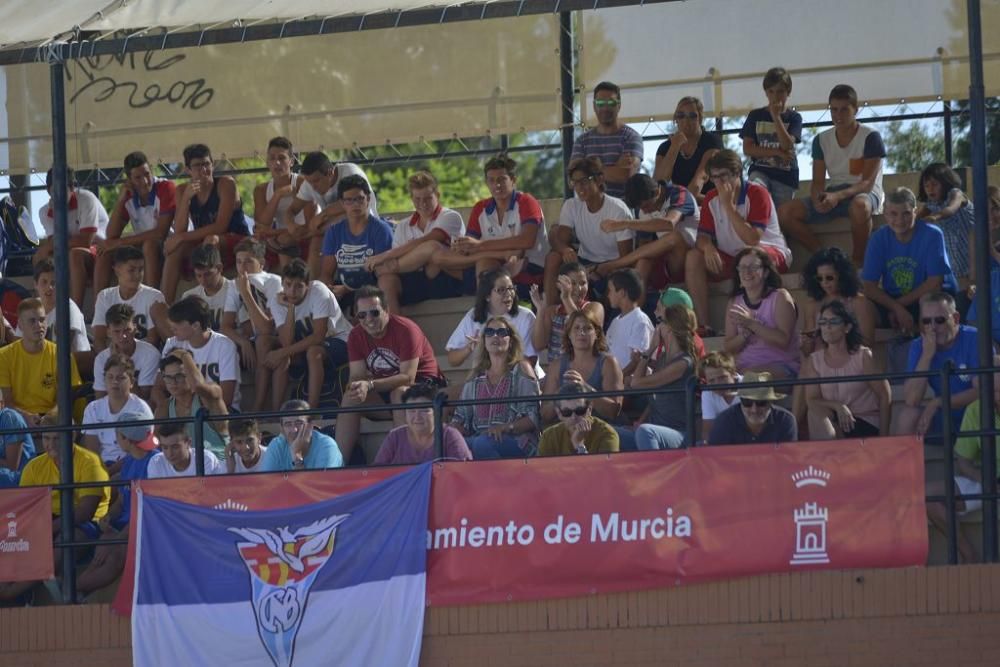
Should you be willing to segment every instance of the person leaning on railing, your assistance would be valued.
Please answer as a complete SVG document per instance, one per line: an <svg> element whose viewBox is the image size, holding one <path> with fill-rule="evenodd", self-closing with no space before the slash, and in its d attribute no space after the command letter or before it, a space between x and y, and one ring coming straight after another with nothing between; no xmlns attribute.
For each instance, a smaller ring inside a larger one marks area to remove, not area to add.
<svg viewBox="0 0 1000 667"><path fill-rule="evenodd" d="M592 402L588 395L593 391L590 387L579 383L568 383L559 388L559 399L555 401L555 409L560 422L547 428L542 434L539 444L538 456L547 456L619 452L619 437L614 428L600 418L593 415Z"/></svg>
<svg viewBox="0 0 1000 667"><path fill-rule="evenodd" d="M472 405L460 405L451 422L464 436L475 459L516 458L535 455L537 448L540 421L538 404L539 384L530 363L524 359L522 342L516 329L503 317L490 317L479 334L478 357L470 379L463 388L460 400L479 399L500 399L495 402Z"/></svg>
<svg viewBox="0 0 1000 667"><path fill-rule="evenodd" d="M774 392L773 385L764 387L742 387L736 392L740 402L721 412L716 418L706 444L713 445L795 442L798 438L798 431L795 419L790 411L773 404L786 396ZM747 372L743 378L743 384L770 383L773 378L769 372Z"/></svg>
<svg viewBox="0 0 1000 667"><path fill-rule="evenodd" d="M432 383L422 383L410 387L403 393L402 401L405 406L405 425L395 428L389 433L379 449L374 461L374 465L407 464L416 464L434 460L438 457L435 445L434 431L435 427L434 409L430 407L418 407L409 404L431 403L441 389ZM472 460L472 455L461 433L451 425L442 425L443 458L454 460Z"/></svg>

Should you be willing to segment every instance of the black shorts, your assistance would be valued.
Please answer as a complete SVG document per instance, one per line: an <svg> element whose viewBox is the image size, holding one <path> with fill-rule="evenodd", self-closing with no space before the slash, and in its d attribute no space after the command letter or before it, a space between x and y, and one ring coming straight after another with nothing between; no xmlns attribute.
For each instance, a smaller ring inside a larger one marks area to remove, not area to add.
<svg viewBox="0 0 1000 667"><path fill-rule="evenodd" d="M463 290L462 281L451 276L444 272L439 273L434 279L430 279L422 269L414 272L404 273L399 275L402 286L401 305L408 305L422 302L426 300L454 298L462 296Z"/></svg>

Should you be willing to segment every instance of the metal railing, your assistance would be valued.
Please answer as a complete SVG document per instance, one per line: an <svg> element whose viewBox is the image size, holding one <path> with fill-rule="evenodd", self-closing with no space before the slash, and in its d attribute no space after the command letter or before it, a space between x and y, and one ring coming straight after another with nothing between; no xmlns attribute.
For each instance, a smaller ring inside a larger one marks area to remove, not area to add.
<svg viewBox="0 0 1000 667"><path fill-rule="evenodd" d="M895 381L916 378L938 378L942 405L951 405L950 378L958 373L977 376L997 372L995 367L955 369L950 361L938 370L902 373L885 373L827 378L788 378L759 383L742 383L701 385L693 375L684 386L670 389L652 388L593 391L572 398L640 397L669 394L683 395L686 414L686 446L697 447L697 391L804 386L846 382ZM925 495L926 502L944 503L947 514L948 563L958 563L958 521L956 513L956 501L980 500L985 504L999 500L996 475L984 477L982 493L956 494L954 474L954 436L980 437L982 461L995 457L995 437L1000 435L1000 429L957 431L952 421L951 410L942 409L942 441L945 469L945 496ZM295 411L295 415L325 417L351 412L363 415L403 409L433 409L435 428L434 439L435 459L444 459L443 432L445 410L454 407L508 402L510 398L449 399L443 390L430 402L413 402L402 405L366 405L347 408L317 408ZM247 419L262 421L277 420L292 413L276 411L222 415L211 415L203 407L193 415L128 422L132 425L193 424L192 446L197 476L205 476L204 457L205 451L204 436L206 425L216 422ZM103 429L113 429L116 425L111 422L63 426L53 426L0 430L0 436ZM83 488L131 486L129 481L72 482L65 480L49 488L55 491L69 491L68 500L63 498L62 513L73 514L72 490ZM67 549L126 544L128 539L75 540L73 533L64 531L53 545L58 549ZM982 527L984 555L992 553L987 546L997 542L997 522L984 520ZM70 603L76 600L75 572L70 567L66 575L71 580L63 582L64 602ZM529 402L557 401L567 398L556 394L540 394L524 398ZM632 452L621 452L617 455L627 455ZM272 474L262 472L245 474Z"/></svg>

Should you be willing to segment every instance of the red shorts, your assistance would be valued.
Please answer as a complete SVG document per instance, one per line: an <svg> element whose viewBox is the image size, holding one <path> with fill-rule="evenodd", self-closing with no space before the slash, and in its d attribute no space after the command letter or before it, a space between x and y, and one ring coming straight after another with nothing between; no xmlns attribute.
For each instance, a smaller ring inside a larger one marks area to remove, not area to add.
<svg viewBox="0 0 1000 667"><path fill-rule="evenodd" d="M708 278L710 282L720 282L724 280L733 279L735 276L735 257L719 251L723 264L722 272L718 275L708 274ZM786 273L788 269L784 256L778 249L772 246L761 245L760 248L771 258L780 274Z"/></svg>

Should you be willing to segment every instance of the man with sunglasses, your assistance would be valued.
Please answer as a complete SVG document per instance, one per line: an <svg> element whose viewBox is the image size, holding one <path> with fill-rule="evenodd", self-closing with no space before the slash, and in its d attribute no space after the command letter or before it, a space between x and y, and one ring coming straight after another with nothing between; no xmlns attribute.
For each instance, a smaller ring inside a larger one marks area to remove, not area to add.
<svg viewBox="0 0 1000 667"><path fill-rule="evenodd" d="M899 187L887 195L885 207L885 224L872 235L865 253L862 276L865 296L873 302L879 312L880 326L893 328L904 334L917 335L923 330L917 324L920 314L922 296L942 290L954 294L958 287L946 251L943 233L937 225L915 219L916 197L909 188Z"/></svg>
<svg viewBox="0 0 1000 667"><path fill-rule="evenodd" d="M975 328L960 324L953 296L945 292L933 292L920 298L920 337L911 342L907 367L908 372L938 371L948 361L953 362L956 372L949 377L953 438L963 418L966 406L978 399L978 377L961 373L958 369L979 367L978 333ZM903 386L905 406L901 412L897 425L897 434L916 434L941 437L941 389L940 376L929 377L913 377L906 380ZM928 384L934 393L934 398L925 400L925 394Z"/></svg>
<svg viewBox="0 0 1000 667"><path fill-rule="evenodd" d="M350 378L340 407L347 408L368 404L401 404L404 389L420 382L429 382L443 387L446 383L440 372L432 346L418 325L410 319L389 313L385 306L385 294L380 288L368 284L356 291L355 298L358 325L353 328L347 340ZM359 436L361 414L354 412L339 413L337 420L336 437L345 461L349 462ZM392 417L396 427L404 425L404 410L395 410ZM373 462L377 452L377 442L375 448L364 452L367 461Z"/></svg>
<svg viewBox="0 0 1000 667"><path fill-rule="evenodd" d="M543 456L619 452L619 436L613 428L601 419L593 416L591 402L586 395L592 391L589 387L575 382L561 386L558 393L560 397L556 402L556 413L560 422L544 430L540 439L538 455Z"/></svg>
<svg viewBox="0 0 1000 667"><path fill-rule="evenodd" d="M604 166L604 176L608 195L622 199L627 179L637 173L643 159L643 143L641 135L618 118L621 105L620 87L613 83L604 80L594 88L593 108L598 125L580 135L574 142L571 157L571 162L586 157L598 157Z"/></svg>
<svg viewBox="0 0 1000 667"><path fill-rule="evenodd" d="M740 388L737 392L739 402L717 414L707 441L708 445L723 445L792 442L798 439L797 425L794 415L789 411L773 404L786 396L775 392L772 386ZM769 382L773 379L769 372L750 372L745 373L742 382L746 385Z"/></svg>

